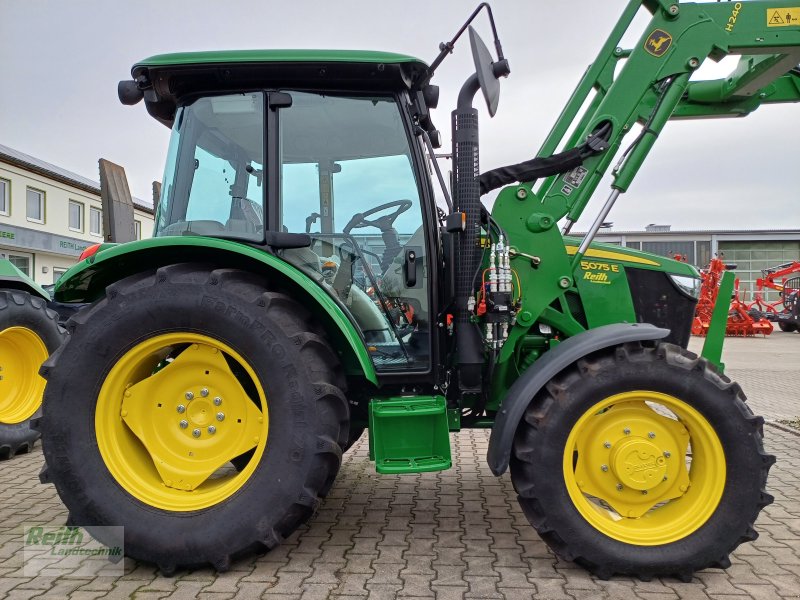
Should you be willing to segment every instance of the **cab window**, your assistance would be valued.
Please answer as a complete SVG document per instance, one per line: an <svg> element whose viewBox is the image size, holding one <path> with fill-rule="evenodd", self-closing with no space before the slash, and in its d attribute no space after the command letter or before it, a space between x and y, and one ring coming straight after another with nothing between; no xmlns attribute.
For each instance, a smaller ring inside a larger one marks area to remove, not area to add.
<svg viewBox="0 0 800 600"><path fill-rule="evenodd" d="M279 119L280 172L279 227L284 231L309 233L314 241L310 248L283 251L284 258L309 273L346 307L361 329L377 369L386 371L428 368L430 353L430 324L426 254L419 188L413 169L409 142L397 103L393 96L336 96L292 91L292 107L281 109Z"/></svg>

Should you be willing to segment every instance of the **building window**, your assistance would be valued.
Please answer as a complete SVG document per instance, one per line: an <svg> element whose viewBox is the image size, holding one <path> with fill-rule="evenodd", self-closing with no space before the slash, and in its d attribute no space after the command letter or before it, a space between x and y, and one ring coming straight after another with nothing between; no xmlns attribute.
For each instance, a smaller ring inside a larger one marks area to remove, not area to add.
<svg viewBox="0 0 800 600"><path fill-rule="evenodd" d="M65 269L54 267L53 270L53 284L57 283L60 278L66 273L66 269Z"/></svg>
<svg viewBox="0 0 800 600"><path fill-rule="evenodd" d="M0 215L9 216L10 214L10 181L4 179L0 179Z"/></svg>
<svg viewBox="0 0 800 600"><path fill-rule="evenodd" d="M134 239L139 240L141 239L141 221L135 220L134 221Z"/></svg>
<svg viewBox="0 0 800 600"><path fill-rule="evenodd" d="M31 188L27 188L26 197L26 216L29 221L41 223L45 223L45 192Z"/></svg>
<svg viewBox="0 0 800 600"><path fill-rule="evenodd" d="M8 260L11 264L15 266L23 273L27 276L31 276L31 257L26 255L0 253L0 259Z"/></svg>
<svg viewBox="0 0 800 600"><path fill-rule="evenodd" d="M78 232L82 232L84 227L83 223L84 219L84 206L82 203L71 200L69 202L69 229Z"/></svg>
<svg viewBox="0 0 800 600"><path fill-rule="evenodd" d="M711 241L696 241L696 260L695 265L701 268L705 268L709 265L711 258Z"/></svg>
<svg viewBox="0 0 800 600"><path fill-rule="evenodd" d="M99 236L102 235L102 212L98 209L91 206L89 211L90 217L90 234Z"/></svg>

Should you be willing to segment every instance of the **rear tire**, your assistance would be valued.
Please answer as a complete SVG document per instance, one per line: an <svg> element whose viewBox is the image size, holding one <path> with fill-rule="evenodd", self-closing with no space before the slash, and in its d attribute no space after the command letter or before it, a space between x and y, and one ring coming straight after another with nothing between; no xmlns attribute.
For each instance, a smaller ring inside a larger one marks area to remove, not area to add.
<svg viewBox="0 0 800 600"><path fill-rule="evenodd" d="M768 470L775 459L762 450L762 419L751 414L740 388L703 359L668 343L649 348L635 343L591 354L555 377L531 402L514 438L511 474L524 513L543 539L563 559L575 561L604 579L618 573L647 580L657 576L674 576L687 581L697 569L729 566L728 554L741 543L758 537L753 525L758 514L773 498L764 491Z"/></svg>
<svg viewBox="0 0 800 600"><path fill-rule="evenodd" d="M360 439L366 429L365 427L357 427L355 428L351 428L346 444L342 448L342 453L346 452L351 449L354 444Z"/></svg>
<svg viewBox="0 0 800 600"><path fill-rule="evenodd" d="M45 301L26 292L15 290L0 290L0 377L0 460L11 458L17 454L29 452L40 435L30 427L30 420L39 414L45 382L37 373L42 362L61 345L67 333L58 325L56 312L47 309Z"/></svg>
<svg viewBox="0 0 800 600"><path fill-rule="evenodd" d="M794 332L798 330L798 326L796 324L792 323L783 322L779 322L778 325L781 331L785 332L790 333Z"/></svg>
<svg viewBox="0 0 800 600"><path fill-rule="evenodd" d="M70 512L69 523L87 527L124 526L126 556L157 564L164 573L207 564L224 571L237 556L274 547L311 516L332 485L341 463L341 448L348 436L348 407L344 395L345 379L335 354L325 339L313 331L309 313L261 277L242 271L178 263L110 285L106 296L67 322L72 334L66 346L46 363L48 409L40 423L47 466L41 480L52 482ZM209 453L226 467L202 476L200 461ZM231 446L251 439L250 448L235 457L228 457ZM180 467L184 462L198 471L181 480ZM139 390L155 381L157 394L141 394ZM146 437L149 428L156 430L157 438ZM165 465L158 466L153 458L157 453ZM148 407L143 417L137 416L143 404Z"/></svg>

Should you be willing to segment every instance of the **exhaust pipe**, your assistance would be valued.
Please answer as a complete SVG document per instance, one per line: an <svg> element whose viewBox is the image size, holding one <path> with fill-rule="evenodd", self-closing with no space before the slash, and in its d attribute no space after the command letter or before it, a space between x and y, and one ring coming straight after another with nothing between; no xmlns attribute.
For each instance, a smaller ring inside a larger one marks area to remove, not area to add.
<svg viewBox="0 0 800 600"><path fill-rule="evenodd" d="M478 326L471 322L470 300L474 298L475 291L473 287L476 273L480 267L481 249L479 244L481 210L479 176L479 141L478 110L472 107L472 101L480 86L478 75L474 74L465 83L460 91L456 110L452 112L453 191L455 210L465 215L465 228L459 236L455 283L457 313L455 323L456 348L458 364L458 382L461 393L479 393L482 388L482 370L484 361L481 332Z"/></svg>

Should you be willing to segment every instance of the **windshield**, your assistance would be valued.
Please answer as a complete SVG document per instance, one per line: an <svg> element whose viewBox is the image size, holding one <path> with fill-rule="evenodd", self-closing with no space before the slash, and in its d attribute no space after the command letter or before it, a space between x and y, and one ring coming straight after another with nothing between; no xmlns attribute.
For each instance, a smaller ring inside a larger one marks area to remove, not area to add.
<svg viewBox="0 0 800 600"><path fill-rule="evenodd" d="M258 242L264 238L264 187L263 183L264 143L263 93L250 93L201 98L177 112L170 143L156 222L155 236L184 235L203 235L232 238Z"/></svg>

